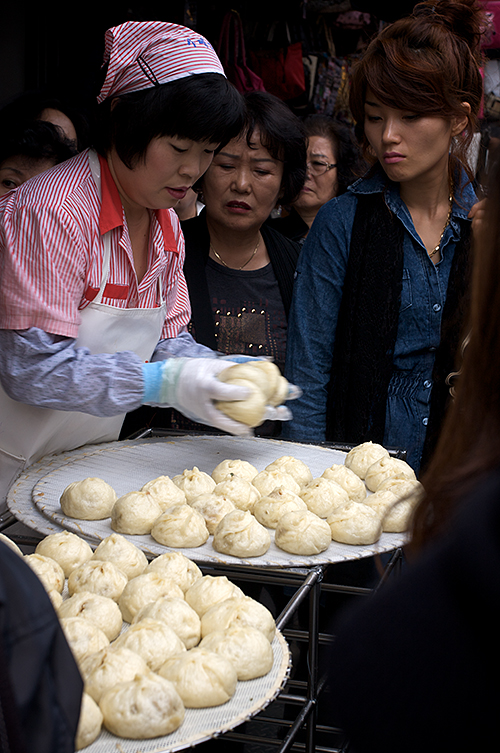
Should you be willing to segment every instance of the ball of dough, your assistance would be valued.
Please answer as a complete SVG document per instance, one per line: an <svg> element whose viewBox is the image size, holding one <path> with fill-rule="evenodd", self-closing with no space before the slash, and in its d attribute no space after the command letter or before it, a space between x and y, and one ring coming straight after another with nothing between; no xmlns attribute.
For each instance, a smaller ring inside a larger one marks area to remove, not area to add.
<svg viewBox="0 0 500 753"><path fill-rule="evenodd" d="M180 552L168 552L154 558L146 568L146 572L156 572L166 577L171 579L185 592L198 578L202 577L202 573L199 567L190 559Z"/></svg>
<svg viewBox="0 0 500 753"><path fill-rule="evenodd" d="M248 510L252 511L254 504L261 497L260 493L253 484L249 481L240 477L232 475L227 477L216 485L214 490L214 494L225 497L231 500L236 508L244 511Z"/></svg>
<svg viewBox="0 0 500 753"><path fill-rule="evenodd" d="M219 483L229 476L233 475L241 477L251 482L258 472L257 468L247 461L239 459L226 459L217 465L213 470L211 475L215 482Z"/></svg>
<svg viewBox="0 0 500 753"><path fill-rule="evenodd" d="M117 498L116 492L108 483L99 478L91 477L71 483L64 490L60 498L60 503L63 513L71 517L86 520L99 520L109 517Z"/></svg>
<svg viewBox="0 0 500 753"><path fill-rule="evenodd" d="M392 478L400 478L414 480L416 479L415 473L409 464L402 460L391 457L383 457L371 464L366 473L365 481L367 488L371 491L376 491L381 483L387 479Z"/></svg>
<svg viewBox="0 0 500 753"><path fill-rule="evenodd" d="M186 502L186 495L172 480L169 476L163 475L148 482L141 487L141 491L149 492L153 496L163 512L169 507L175 504L181 504Z"/></svg>
<svg viewBox="0 0 500 753"><path fill-rule="evenodd" d="M121 630L123 622L121 613L117 603L111 599L96 594L85 592L80 592L63 601L58 610L58 614L61 619L68 617L81 617L90 621L102 630L110 641L114 640Z"/></svg>
<svg viewBox="0 0 500 753"><path fill-rule="evenodd" d="M95 593L112 599L117 602L125 586L129 582L127 577L114 563L107 561L91 560L74 569L71 573L68 579L68 592L70 596L77 592L85 591Z"/></svg>
<svg viewBox="0 0 500 753"><path fill-rule="evenodd" d="M152 495L146 492L140 491L134 491L126 494L119 498L114 505L111 512L111 527L114 531L124 534L141 535L150 533L154 523L159 518L162 513L161 507Z"/></svg>
<svg viewBox="0 0 500 753"><path fill-rule="evenodd" d="M97 703L84 691L82 698L80 714L75 741L75 749L80 750L90 745L99 735L101 731L103 719L102 713Z"/></svg>
<svg viewBox="0 0 500 753"><path fill-rule="evenodd" d="M362 479L351 470L344 465L338 464L333 464L323 472L322 477L336 482L346 491L350 500L357 502L362 502L365 500L367 493L365 485Z"/></svg>
<svg viewBox="0 0 500 753"><path fill-rule="evenodd" d="M348 501L349 499L348 493L335 481L326 479L325 477L319 477L310 483L300 492L299 496L305 503L308 509L319 517L326 518L338 505Z"/></svg>
<svg viewBox="0 0 500 753"><path fill-rule="evenodd" d="M209 534L213 534L219 523L225 515L235 509L235 506L230 499L222 495L218 495L214 493L205 493L196 498L191 504L191 507L203 517Z"/></svg>
<svg viewBox="0 0 500 753"><path fill-rule="evenodd" d="M291 475L278 469L272 470L264 470L257 474L252 483L260 493L261 496L268 496L272 491L278 487L282 487L297 494L300 494L300 486Z"/></svg>
<svg viewBox="0 0 500 753"><path fill-rule="evenodd" d="M185 708L180 697L173 684L156 674L150 673L139 675L129 682L120 683L103 694L100 703L105 727L113 734L123 738L146 739L167 735L179 727L185 717Z"/></svg>
<svg viewBox="0 0 500 753"><path fill-rule="evenodd" d="M237 682L237 672L229 660L222 656L213 652L198 648L194 648L189 651L167 660L159 670L159 675L173 683L186 708L202 708L220 705L227 702L235 693Z"/></svg>
<svg viewBox="0 0 500 753"><path fill-rule="evenodd" d="M266 398L264 394L256 383L247 379L235 377L228 379L221 379L222 381L245 388L249 394L245 399L230 401L216 401L215 406L231 419L252 427L260 426L265 421L266 405ZM219 375L219 379L223 376L224 372Z"/></svg>
<svg viewBox="0 0 500 753"><path fill-rule="evenodd" d="M204 517L187 503L170 507L156 520L151 532L152 537L159 543L165 546L179 548L189 548L202 546L208 539L209 533Z"/></svg>
<svg viewBox="0 0 500 753"><path fill-rule="evenodd" d="M1 541L8 546L11 550L15 552L19 555L24 556L22 551L19 547L14 541L4 534L0 533L0 541Z"/></svg>
<svg viewBox="0 0 500 753"><path fill-rule="evenodd" d="M152 671L156 672L167 659L186 651L185 645L176 633L165 622L149 618L143 618L142 620L132 625L119 636L114 642L114 646L128 648L141 656Z"/></svg>
<svg viewBox="0 0 500 753"><path fill-rule="evenodd" d="M148 667L144 659L137 653L129 648L112 644L89 656L83 660L80 666L80 670L85 682L85 690L97 704L105 692L119 683L133 680L137 674L144 674L148 673Z"/></svg>
<svg viewBox="0 0 500 753"><path fill-rule="evenodd" d="M360 444L356 446L347 453L345 460L345 466L351 470L362 479L365 479L366 473L369 467L376 461L383 457L389 457L389 453L384 447L379 444L369 441Z"/></svg>
<svg viewBox="0 0 500 753"><path fill-rule="evenodd" d="M224 630L234 627L253 627L261 631L270 643L273 641L276 631L275 621L271 613L263 604L248 596L243 595L229 598L215 605L201 617L201 633L203 637L214 631Z"/></svg>
<svg viewBox="0 0 500 753"><path fill-rule="evenodd" d="M287 513L279 519L275 534L275 543L279 548L292 554L305 555L316 555L329 548L331 541L331 535L330 528L325 519L321 518L309 510L299 510Z"/></svg>
<svg viewBox="0 0 500 753"><path fill-rule="evenodd" d="M225 576L215 576L205 575L194 583L185 593L185 599L189 605L193 608L200 617L209 609L218 603L234 596L244 596L243 591Z"/></svg>
<svg viewBox="0 0 500 753"><path fill-rule="evenodd" d="M379 489L367 498L366 504L376 511L380 518L383 532L392 533L402 533L408 529L413 511L419 499L411 496L399 498L394 492L392 488L383 489Z"/></svg>
<svg viewBox="0 0 500 753"><path fill-rule="evenodd" d="M57 611L62 603L63 599L62 594L57 591L53 590L52 590L48 592L48 595L55 610Z"/></svg>
<svg viewBox="0 0 500 753"><path fill-rule="evenodd" d="M208 634L201 641L200 648L220 654L229 660L236 670L238 681L251 680L266 674L272 669L274 657L271 645L262 631L251 626L236 626L220 631L215 631Z"/></svg>
<svg viewBox="0 0 500 753"><path fill-rule="evenodd" d="M148 564L147 558L143 551L121 534L113 533L101 541L95 550L92 559L111 562L126 575L129 580L144 572Z"/></svg>
<svg viewBox="0 0 500 753"><path fill-rule="evenodd" d="M337 542L354 545L366 545L374 543L379 539L382 532L382 524L379 516L373 508L366 504L349 501L340 506L327 518L327 522L330 528L332 539Z"/></svg>
<svg viewBox="0 0 500 753"><path fill-rule="evenodd" d="M63 569L55 560L50 557L36 553L24 555L24 560L29 564L31 568L36 574L44 586L47 592L54 591L62 593L65 582L65 577Z"/></svg>
<svg viewBox="0 0 500 753"><path fill-rule="evenodd" d="M134 617L143 606L164 596L179 598L183 598L183 594L182 589L172 580L155 571L144 573L129 581L125 587L121 595L118 603L124 621L131 623Z"/></svg>
<svg viewBox="0 0 500 753"><path fill-rule="evenodd" d="M226 515L216 528L213 539L213 548L221 553L241 558L255 557L264 554L270 548L271 540L269 533L265 527L260 524L250 511L245 511L236 509Z"/></svg>
<svg viewBox="0 0 500 753"><path fill-rule="evenodd" d="M92 557L92 549L88 543L82 538L76 534L69 531L62 531L47 536L39 542L35 549L35 553L50 557L58 563L63 569L66 579L74 569L84 563Z"/></svg>
<svg viewBox="0 0 500 753"><path fill-rule="evenodd" d="M201 494L208 492L212 492L215 486L215 482L213 478L205 472L201 471L195 466L191 469L185 469L182 474L175 475L172 480L175 485L185 493L187 503L192 501Z"/></svg>
<svg viewBox="0 0 500 753"><path fill-rule="evenodd" d="M109 646L110 641L104 632L94 623L82 617L68 617L59 619L71 650L78 664L81 664L85 658Z"/></svg>
<svg viewBox="0 0 500 753"><path fill-rule="evenodd" d="M199 616L191 606L183 599L168 597L162 597L156 601L145 605L136 615L133 620L133 625L145 618L150 618L156 620L160 620L167 624L180 638L187 649L193 648L199 643L201 636L201 622Z"/></svg>
<svg viewBox="0 0 500 753"><path fill-rule="evenodd" d="M288 455L285 455L278 458L266 466L265 470L280 470L292 476L302 489L304 487L313 480L313 475L309 467L301 460Z"/></svg>
<svg viewBox="0 0 500 753"><path fill-rule="evenodd" d="M278 487L271 492L270 495L263 497L256 503L253 509L253 514L260 523L268 528L275 529L281 516L288 512L303 509L307 509L305 502L297 495L287 490L282 487Z"/></svg>
<svg viewBox="0 0 500 753"><path fill-rule="evenodd" d="M376 490L381 491L389 490L394 493L398 499L410 499L415 504L421 500L424 494L424 488L421 482L415 479L392 478L391 477L380 483Z"/></svg>

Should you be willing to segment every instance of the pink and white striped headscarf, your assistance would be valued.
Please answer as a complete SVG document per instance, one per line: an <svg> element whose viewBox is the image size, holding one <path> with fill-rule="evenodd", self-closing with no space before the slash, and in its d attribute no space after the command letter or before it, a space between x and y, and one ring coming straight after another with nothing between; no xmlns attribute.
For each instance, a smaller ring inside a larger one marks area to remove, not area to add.
<svg viewBox="0 0 500 753"><path fill-rule="evenodd" d="M212 46L204 37L190 29L173 23L154 21L140 22L130 21L107 30L105 36L105 48L103 64L109 63L106 78L97 99L99 103L109 97L145 89L195 74L206 73L217 73L225 75L223 67Z"/></svg>

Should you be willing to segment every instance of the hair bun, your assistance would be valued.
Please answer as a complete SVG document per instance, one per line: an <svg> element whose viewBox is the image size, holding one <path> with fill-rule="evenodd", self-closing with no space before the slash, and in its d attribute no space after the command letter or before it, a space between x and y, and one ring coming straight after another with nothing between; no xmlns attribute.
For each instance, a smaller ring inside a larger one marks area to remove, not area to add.
<svg viewBox="0 0 500 753"><path fill-rule="evenodd" d="M484 9L476 0L425 0L415 6L412 15L416 17L428 16L430 23L442 25L450 32L463 39L468 45L471 51L476 57L480 55L480 48L481 36L486 26L486 17Z"/></svg>

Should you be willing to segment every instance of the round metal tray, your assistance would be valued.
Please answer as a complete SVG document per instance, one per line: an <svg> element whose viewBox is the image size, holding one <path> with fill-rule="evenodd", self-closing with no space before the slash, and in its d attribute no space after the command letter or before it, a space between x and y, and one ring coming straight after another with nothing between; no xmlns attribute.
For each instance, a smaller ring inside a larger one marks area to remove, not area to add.
<svg viewBox="0 0 500 753"><path fill-rule="evenodd" d="M328 466L345 462L345 453L324 447L260 438L241 438L225 436L184 436L170 439L156 438L93 445L58 455L46 457L28 468L16 481L9 493L7 501L11 512L27 526L47 535L63 528L77 533L94 545L112 533L109 519L98 521L86 521L65 517L60 508L59 499L62 492L69 483L91 476L102 478L110 484L119 496L138 489L146 482L160 475L173 476L195 466L209 474L223 460L240 458L249 461L260 471L281 455L291 455L304 461L309 467L314 477L319 477ZM217 553L212 546L212 537L201 547L180 550L194 561L235 565L252 565L276 567L307 567L362 558L393 549L404 544L406 539L405 534L383 534L375 544L367 546L353 546L332 542L325 552L314 556L292 555L278 548L274 542L274 532L271 532L272 546L263 556L243 559ZM158 543L149 535L127 536L148 555L155 556L165 552L166 548Z"/></svg>

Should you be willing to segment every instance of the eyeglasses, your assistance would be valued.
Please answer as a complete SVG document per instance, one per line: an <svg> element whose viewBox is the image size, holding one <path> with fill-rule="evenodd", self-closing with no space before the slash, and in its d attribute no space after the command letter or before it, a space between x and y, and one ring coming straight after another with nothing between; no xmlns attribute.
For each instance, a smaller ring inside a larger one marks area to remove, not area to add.
<svg viewBox="0 0 500 753"><path fill-rule="evenodd" d="M317 160L307 161L307 167L310 173L315 176L319 176L338 166L335 162L330 164L322 161Z"/></svg>

